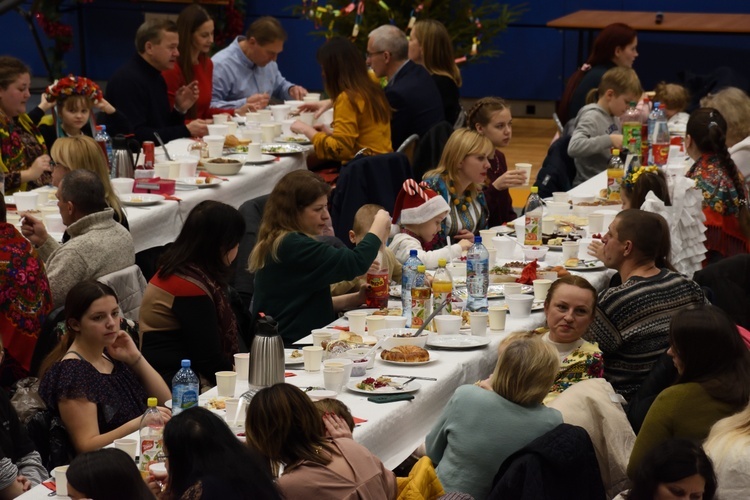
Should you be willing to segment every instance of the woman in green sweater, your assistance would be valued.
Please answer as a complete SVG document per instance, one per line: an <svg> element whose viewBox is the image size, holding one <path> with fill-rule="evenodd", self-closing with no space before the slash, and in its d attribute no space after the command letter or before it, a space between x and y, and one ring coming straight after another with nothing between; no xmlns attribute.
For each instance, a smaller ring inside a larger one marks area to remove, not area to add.
<svg viewBox="0 0 750 500"><path fill-rule="evenodd" d="M686 438L701 441L705 439L714 423L741 410L750 401L750 354L735 325L723 311L711 305L689 306L674 317L670 325L670 347L668 351L679 374L676 383L660 393L649 410L635 443L628 466L628 475L632 477L639 463L652 448L673 437Z"/></svg>
<svg viewBox="0 0 750 500"><path fill-rule="evenodd" d="M287 345L309 335L311 329L320 328L335 319L335 312L359 306L364 303L364 290L332 299L329 286L340 281L351 280L365 273L374 261L382 243L386 241L390 230L390 215L384 210L378 211L368 233L355 249L337 248L313 239L324 231L330 217L328 211L328 196L331 188L320 176L310 171L303 170L291 172L283 177L274 188L266 204L257 242L249 260L249 270L255 273L255 290L252 309L253 316L262 312L278 321L279 331Z"/></svg>

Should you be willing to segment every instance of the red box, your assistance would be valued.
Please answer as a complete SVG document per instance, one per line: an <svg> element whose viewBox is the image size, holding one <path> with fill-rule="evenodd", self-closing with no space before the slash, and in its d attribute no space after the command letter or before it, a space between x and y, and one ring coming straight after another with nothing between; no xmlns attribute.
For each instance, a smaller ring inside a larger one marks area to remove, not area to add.
<svg viewBox="0 0 750 500"><path fill-rule="evenodd" d="M133 190L134 193L147 193L164 195L165 196L174 195L176 181L172 179L150 178L144 178L142 179L136 179Z"/></svg>

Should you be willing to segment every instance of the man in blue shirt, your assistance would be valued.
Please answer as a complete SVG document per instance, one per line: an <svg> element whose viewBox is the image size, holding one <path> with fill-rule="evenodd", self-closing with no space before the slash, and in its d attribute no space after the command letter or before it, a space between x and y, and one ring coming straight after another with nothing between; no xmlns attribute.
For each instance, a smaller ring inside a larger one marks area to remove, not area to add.
<svg viewBox="0 0 750 500"><path fill-rule="evenodd" d="M280 73L276 61L278 54L282 52L287 35L278 20L272 17L266 16L258 19L251 24L245 37L239 36L230 45L213 56L212 61L214 65L213 73L212 108L236 109L247 103L256 110L265 108L271 98L282 100L301 100L307 93L306 89L287 81Z"/></svg>

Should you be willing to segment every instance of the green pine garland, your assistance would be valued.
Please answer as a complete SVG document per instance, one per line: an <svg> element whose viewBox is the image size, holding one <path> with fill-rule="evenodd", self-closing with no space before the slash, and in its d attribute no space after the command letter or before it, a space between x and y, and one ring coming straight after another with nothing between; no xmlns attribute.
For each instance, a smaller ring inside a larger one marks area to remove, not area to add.
<svg viewBox="0 0 750 500"><path fill-rule="evenodd" d="M526 10L526 3L511 6L486 0L302 0L301 4L293 8L294 14L314 22L314 35L330 38L334 36L348 37L364 51L366 47L368 33L383 24L393 24L406 31L408 36L410 19L432 18L441 21L446 27L454 41L454 51L459 62L473 63L488 58L496 57L503 52L493 43L498 35L507 28L510 23L517 21Z"/></svg>

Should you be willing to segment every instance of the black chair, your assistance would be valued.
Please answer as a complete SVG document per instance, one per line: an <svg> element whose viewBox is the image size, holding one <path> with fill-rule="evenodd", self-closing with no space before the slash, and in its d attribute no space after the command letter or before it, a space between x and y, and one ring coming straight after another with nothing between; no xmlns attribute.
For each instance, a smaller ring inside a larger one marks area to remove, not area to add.
<svg viewBox="0 0 750 500"><path fill-rule="evenodd" d="M703 287L710 289L710 299L713 305L718 307L728 314L735 323L750 330L750 254L740 254L719 261L708 266L694 274L693 280Z"/></svg>
<svg viewBox="0 0 750 500"><path fill-rule="evenodd" d="M349 240L348 233L352 227L355 214L362 205L370 203L381 205L390 212L394 206L396 198L405 180L412 177L412 169L406 156L401 153L390 153L382 155L366 156L350 162L342 167L338 181L332 197L331 208L331 216L335 235L349 247L353 247Z"/></svg>
<svg viewBox="0 0 750 500"><path fill-rule="evenodd" d="M445 144L450 137L454 130L454 126L446 121L443 121L435 125L424 134L416 148L414 159L412 163L413 167L414 177L417 181L421 180L426 172L436 167L440 160Z"/></svg>
<svg viewBox="0 0 750 500"><path fill-rule="evenodd" d="M576 168L574 160L568 154L567 150L571 139L570 135L561 137L550 145L548 151L541 168L537 175L536 180L534 185L538 187L538 194L543 198L552 196L552 192L567 191L571 189L576 175Z"/></svg>

